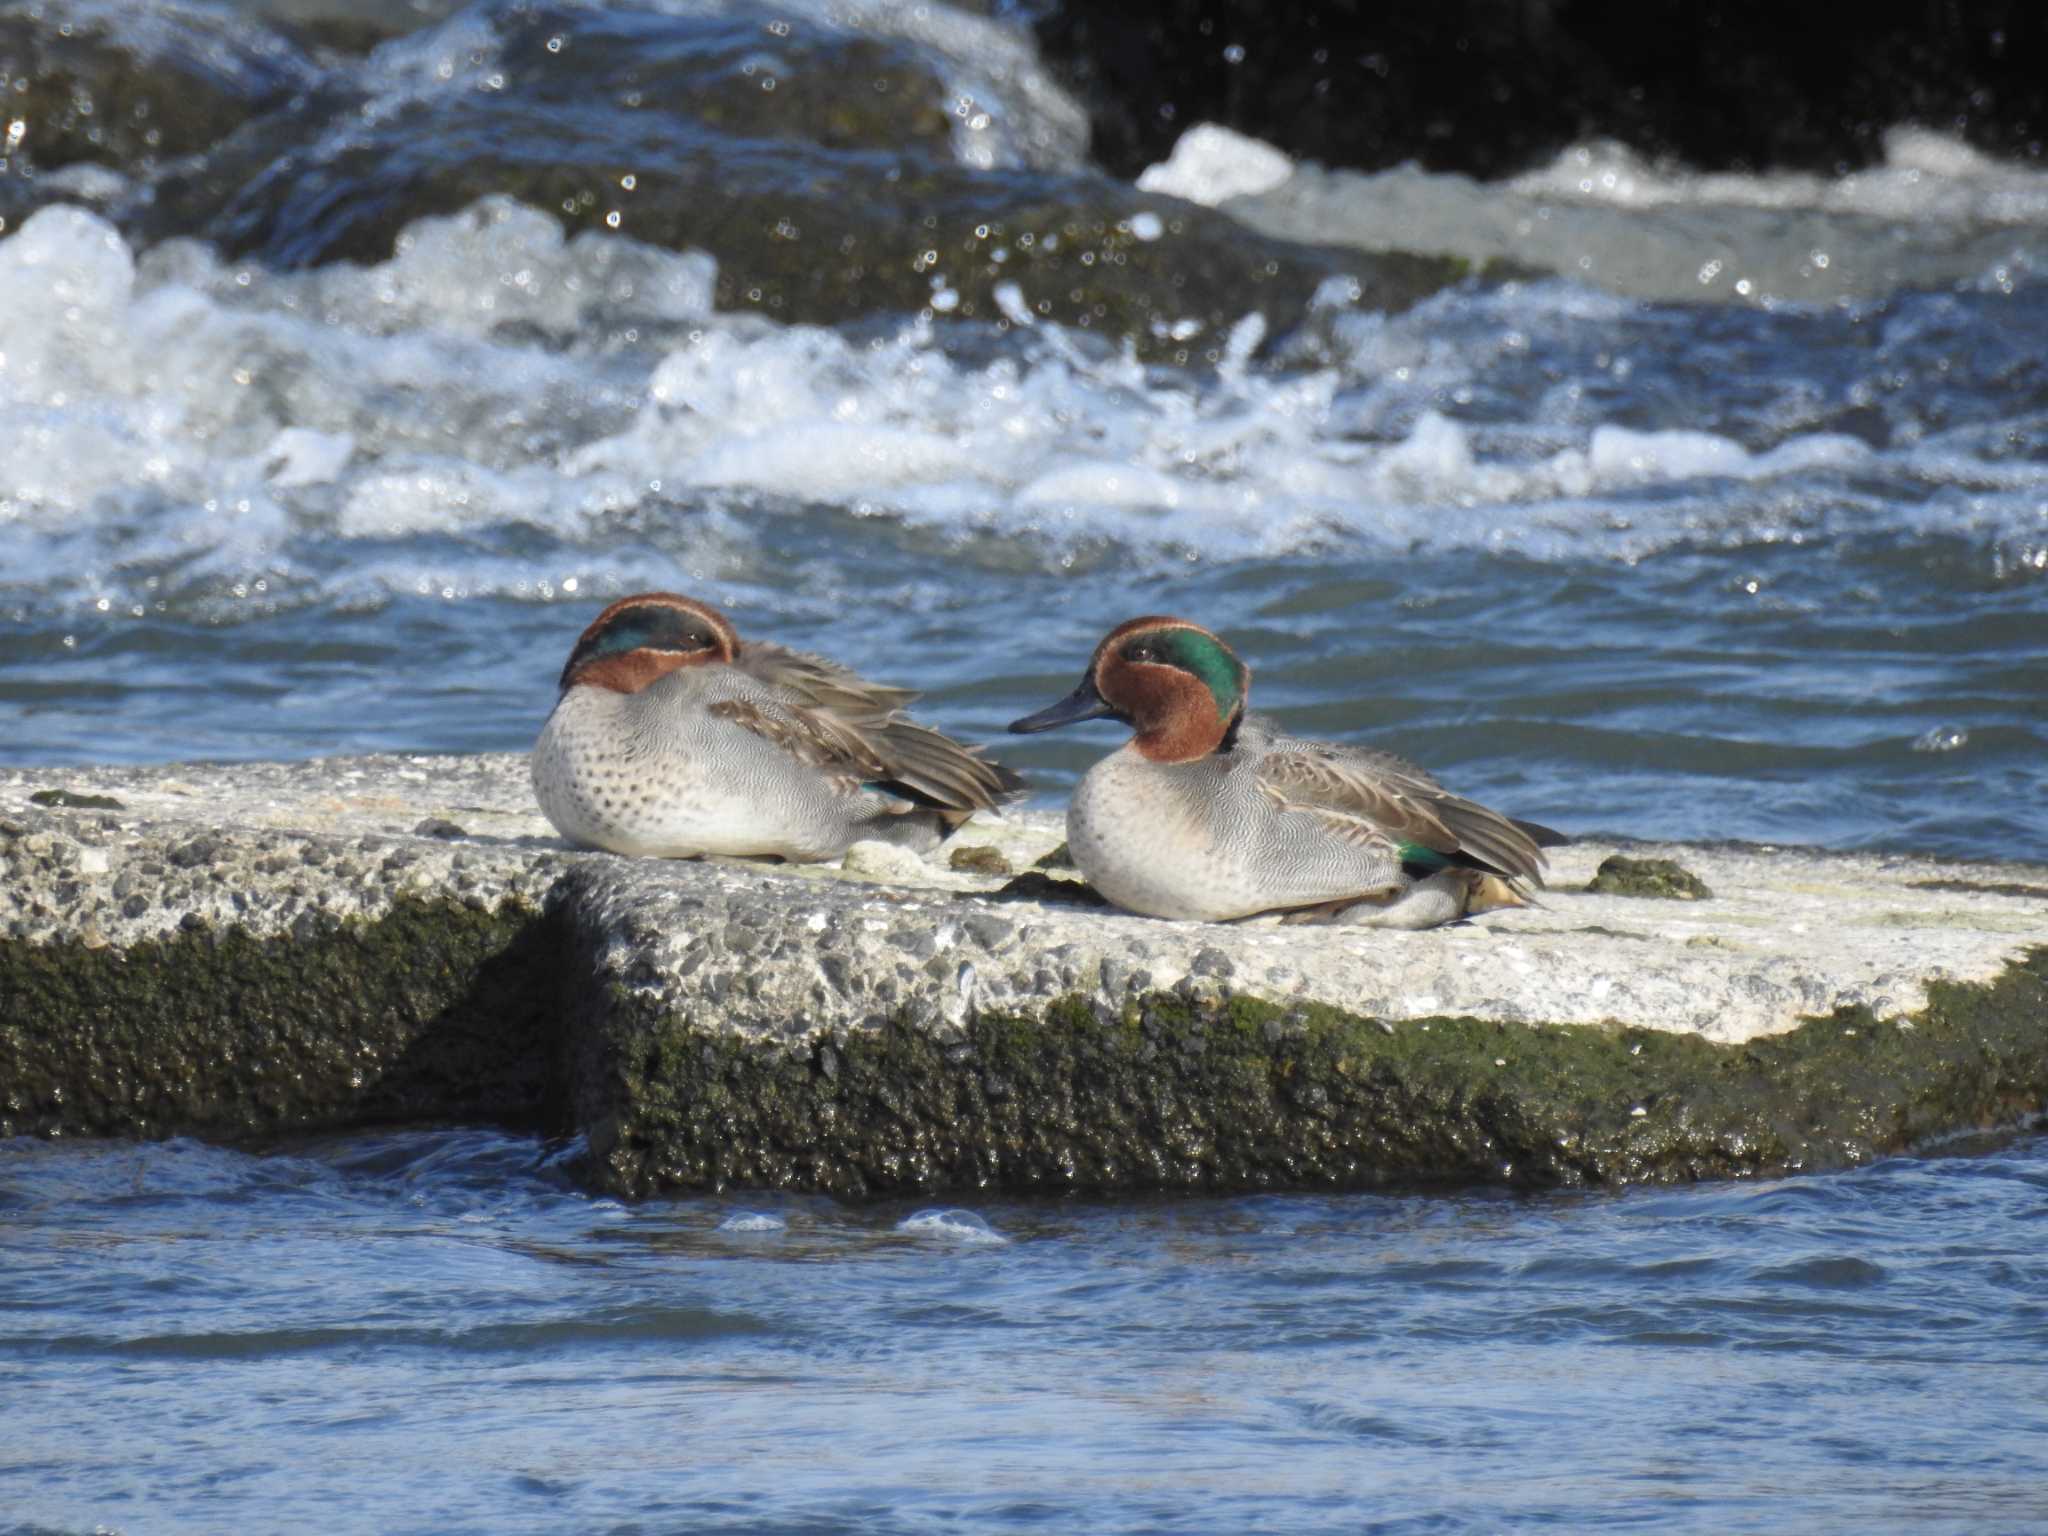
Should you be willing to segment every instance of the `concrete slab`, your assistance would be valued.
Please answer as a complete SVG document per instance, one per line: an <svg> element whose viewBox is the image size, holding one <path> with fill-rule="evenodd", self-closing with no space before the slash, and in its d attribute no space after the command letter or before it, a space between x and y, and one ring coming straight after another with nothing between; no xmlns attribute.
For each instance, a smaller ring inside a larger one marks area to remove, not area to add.
<svg viewBox="0 0 2048 1536"><path fill-rule="evenodd" d="M2048 868L1762 848L1584 844L1556 850L1542 904L1424 933L1259 922L1213 925L1144 919L1091 905L1070 869L1035 869L1061 842L1060 818L1043 811L975 821L929 861L878 844L856 847L841 868L638 861L566 849L533 807L523 756L343 758L310 763L0 770L0 1131L263 1136L395 1115L506 1115L588 1132L598 1181L623 1190L756 1181L855 1192L965 1184L1118 1189L1371 1182L1387 1176L1563 1180L1690 1176L1869 1154L1922 1134L2038 1111L2048 1072L2048 1014L2013 1022L1997 1068L1947 1108L1884 1099L1921 1090L1869 1080L1857 1105L1897 1129L1746 1141L1695 1125L1694 1150L1644 1159L1638 1103L1618 1106L1628 1136L1595 1156L1519 1155L1477 1121L1476 1101L1534 1103L1502 1078L1501 1051L1437 1063L1451 1095L1436 1156L1418 1122L1404 1151L1331 1143L1328 1124L1371 1109L1372 1094L1347 1088L1338 1036L1539 1039L1546 1072L1581 1072L1576 1103L1655 1031L1720 1074L1738 1050L1794 1041L1803 1060L1815 1021L1853 1017L1902 1040L1960 999L2028 989L2048 950ZM1075 1030L1120 1038L1107 1073L1133 1103L1169 1086L1184 1123L1207 1072L1155 1065L1223 1020L1254 1037L1230 1071L1265 1073L1267 1131L1231 1130L1238 1152L1178 1158L1134 1124L1091 1152L1085 1126L1065 1149L987 1142L1012 1113L988 1095L988 1054L1023 1052L1018 1081L1074 1070ZM1713 894L1691 901L1585 893L1597 867L1616 851L1676 860ZM936 1074L926 1095L904 1090L903 1158L884 1147L891 1110L834 1104L835 1074L854 1060L875 1073ZM677 1066L651 1075L634 1053L684 1040L723 1063L727 1090ZM210 1028L244 1030L236 1060L270 1085L254 1098L232 1068L193 1068ZM1279 1102L1310 1055L1332 1113ZM1788 1114L1781 1091L1761 1084L1748 1112L1717 1095L1725 1119ZM730 1138L698 1112L741 1086L759 1102L723 1112ZM463 1067L463 1049L491 1053L496 1038L526 1054ZM188 971L268 1001L195 993ZM152 1059L152 1035L177 1042L178 1070ZM170 979L160 997L141 978L153 967ZM1248 1151L1267 1132L1278 1160Z"/></svg>

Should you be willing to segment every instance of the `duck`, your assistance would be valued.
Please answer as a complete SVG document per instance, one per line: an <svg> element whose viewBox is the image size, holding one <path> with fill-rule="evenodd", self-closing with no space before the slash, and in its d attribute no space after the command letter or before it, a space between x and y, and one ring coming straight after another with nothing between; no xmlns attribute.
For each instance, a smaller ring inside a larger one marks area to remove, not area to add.
<svg viewBox="0 0 2048 1536"><path fill-rule="evenodd" d="M672 858L731 856L817 863L841 857L852 843L873 838L927 853L976 812L994 810L1023 786L1016 774L906 714L915 692L875 683L821 656L740 638L724 613L690 597L655 590L622 597L605 607L575 641L559 678L559 694L531 754L532 783L541 810L558 833L572 844L627 855Z"/></svg>
<svg viewBox="0 0 2048 1536"><path fill-rule="evenodd" d="M1012 733L1036 733L1106 716L1133 728L1132 739L1088 770L1072 794L1066 820L1070 858L1092 887L1117 908L1155 918L1219 922L1276 914L1283 920L1423 930L1496 908L1528 905L1528 887L1542 885L1546 849L1569 840L1546 826L1515 819L1451 792L1424 768L1390 751L1293 737L1271 718L1247 712L1251 670L1220 636L1186 619L1150 614L1119 624L1098 644L1079 685L1065 698L1008 726Z"/></svg>

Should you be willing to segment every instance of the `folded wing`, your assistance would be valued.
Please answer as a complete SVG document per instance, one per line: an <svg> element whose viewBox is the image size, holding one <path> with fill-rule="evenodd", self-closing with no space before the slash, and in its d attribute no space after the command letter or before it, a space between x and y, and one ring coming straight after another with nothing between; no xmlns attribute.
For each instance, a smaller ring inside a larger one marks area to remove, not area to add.
<svg viewBox="0 0 2048 1536"><path fill-rule="evenodd" d="M1393 843L1439 855L1443 862L1541 885L1545 860L1536 835L1548 831L1512 819L1444 789L1427 771L1397 754L1275 736L1257 760L1260 787L1285 809L1315 815L1330 832L1361 842Z"/></svg>
<svg viewBox="0 0 2048 1536"><path fill-rule="evenodd" d="M713 703L712 711L764 737L813 766L900 794L913 802L960 813L990 807L1022 785L1013 773L941 733L914 722L904 712L917 695L910 690L871 683L849 669L821 657L756 642L744 647L735 668L757 685L747 696Z"/></svg>

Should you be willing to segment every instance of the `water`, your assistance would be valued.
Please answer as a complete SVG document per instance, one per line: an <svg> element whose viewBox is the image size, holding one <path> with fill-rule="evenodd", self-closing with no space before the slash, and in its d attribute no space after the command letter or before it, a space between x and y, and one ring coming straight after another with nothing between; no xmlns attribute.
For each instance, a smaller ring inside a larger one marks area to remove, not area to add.
<svg viewBox="0 0 2048 1536"><path fill-rule="evenodd" d="M12 1410L0 1460L0 1531L745 1531L1688 1530L2021 1531L2048 1526L2048 1139L1777 1183L1593 1196L1270 1197L1115 1205L975 1201L971 1209L853 1208L753 1195L624 1206L578 1193L537 1143L475 1131L386 1134L253 1156L192 1145L0 1148L0 1361Z"/></svg>
<svg viewBox="0 0 2048 1536"><path fill-rule="evenodd" d="M664 177L740 144L673 112L651 138L641 90L719 91L731 133L777 133L778 178L832 188L829 200L923 205L877 173L864 122L832 138L830 82L880 49L900 94L927 78L952 108L901 119L905 164L1081 199L1079 119L1012 26L922 6L798 7L747 43L750 9L661 0L552 12L500 1L374 13L394 37L363 57L322 55L195 0L51 0L50 20L116 17L174 68L193 54L253 95L283 79L295 105L208 159L69 166L24 184L71 198L5 222L0 269L0 754L30 763L525 747L573 637L604 600L643 587L681 588L729 609L739 626L926 689L934 722L977 740L1068 688L1098 635L1134 612L1177 611L1226 631L1256 669L1255 699L1301 729L1407 749L1462 790L1565 829L2048 858L2048 280L2048 176L1922 132L1893 134L1889 163L1849 177L1693 175L1590 145L1504 188L1415 173L1294 177L1232 204L1256 224L1346 247L1362 228L1477 260L1506 256L1573 275L1454 287L1392 318L1358 306L1338 281L1306 312L1190 335L1218 364L1144 362L1108 338L1040 318L1021 285L995 287L995 321L965 321L942 254L922 308L805 327L719 307L720 260L631 239L634 215L566 238L553 214L502 196L416 220L379 260L283 271L220 245L256 219L277 254L399 190L366 154L396 122L425 174L462 150L483 111L531 157L637 154ZM1107 740L1083 732L1003 745L1051 804ZM1166 182L1211 200L1291 169L1226 140ZM633 72L670 34L685 86ZM201 240L162 226L189 203Z"/></svg>
<svg viewBox="0 0 2048 1536"><path fill-rule="evenodd" d="M1255 666L1257 699L1303 729L1400 745L1467 790L1563 828L2047 857L2048 535L2048 286L1985 287L1819 309L1660 309L1553 281L1449 293L1395 319L1335 308L1267 364L1194 374L1148 367L1059 331L967 339L915 317L866 337L711 314L704 259L559 233L540 215L507 205L424 228L384 267L272 275L178 243L137 254L90 213L50 208L0 246L0 453L13 487L0 496L0 714L15 761L301 756L337 750L521 748L533 738L570 640L605 599L641 587L678 587L729 608L739 626L925 686L939 724L978 739L1069 686L1100 632L1136 611L1179 611L1227 631ZM1007 748L1053 797L1100 746L1080 738ZM1954 732L1955 751L1915 751L1931 730Z"/></svg>
<svg viewBox="0 0 2048 1536"><path fill-rule="evenodd" d="M923 211L880 142L935 186L1096 206L1070 104L1004 21L911 4L533 6L45 0L36 15L104 19L205 90L288 104L213 150L88 113L71 126L115 152L20 179L0 177L0 761L36 764L525 748L575 633L609 597L656 586L711 599L747 634L808 646L926 692L926 717L976 741L1069 689L1099 633L1136 612L1176 611L1225 631L1255 668L1255 700L1303 731L1401 748L1466 792L1566 830L2048 858L2048 175L1914 133L1859 177L1699 177L1589 145L1504 188L1406 172L1347 179L1285 164L1227 206L1266 228L1344 249L1394 243L1542 269L1381 316L1333 281L1307 310L1171 323L1139 352L1035 308L1022 272L975 320L966 272L918 260L912 301L794 326L732 294L733 273L857 205L864 240ZM2016 1530L2048 1528L2046 1145L2038 1138L1783 1184L1548 1199L1480 1195L860 1209L750 1195L626 1208L579 1194L555 1151L488 1132L417 1132L249 1155L186 1145L0 1147L0 1531L1586 1529ZM604 165L624 219L565 237L548 200L450 198L354 264L305 265L419 180L449 183L484 149L506 164ZM723 256L635 239L655 183L728 166L715 191L793 199L758 251L707 218ZM1051 804L1111 737L1086 731L1000 744ZM740 127L640 118L640 62L660 55ZM836 139L834 88L874 69L909 106ZM260 29L264 15L371 34L336 53ZM1179 190L1220 199L1232 181L1211 163Z"/></svg>

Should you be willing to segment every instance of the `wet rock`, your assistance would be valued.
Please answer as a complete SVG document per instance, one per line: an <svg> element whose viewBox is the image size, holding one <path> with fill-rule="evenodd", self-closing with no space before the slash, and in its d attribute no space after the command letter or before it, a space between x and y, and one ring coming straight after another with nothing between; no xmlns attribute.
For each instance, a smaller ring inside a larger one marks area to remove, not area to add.
<svg viewBox="0 0 2048 1536"><path fill-rule="evenodd" d="M461 0L236 0L235 8L240 14L258 16L267 24L319 48L346 55L363 55L378 45L439 23L463 8Z"/></svg>
<svg viewBox="0 0 2048 1536"><path fill-rule="evenodd" d="M493 47L481 64L465 30L407 40L427 60L447 51L455 77L440 89L376 95L367 81L305 96L161 181L126 217L144 239L198 232L228 251L287 267L386 260L405 225L501 194L552 213L570 230L611 230L660 247L701 250L717 259L716 303L789 322L835 324L870 315L914 313L1005 328L1045 320L1136 340L1147 356L1190 362L1218 356L1230 326L1254 309L1276 330L1296 324L1325 280L1348 276L1366 307L1401 308L1462 274L1459 262L1394 254L1334 253L1260 235L1214 211L1145 193L1089 170L1034 118L978 163L973 113L962 126L948 61L924 45L790 21L786 35L764 37L757 16L674 15L630 8L478 7L450 26L488 25Z"/></svg>
<svg viewBox="0 0 2048 1536"><path fill-rule="evenodd" d="M1590 893L1641 898L1688 901L1711 899L1713 893L1699 878L1673 859L1637 858L1615 853L1603 861L1586 887Z"/></svg>
<svg viewBox="0 0 2048 1536"><path fill-rule="evenodd" d="M245 17L201 6L181 8L149 25L119 25L105 10L60 0L8 0L0 6L0 137L9 174L46 173L83 161L143 173L161 161L204 150L313 83L319 73L289 38Z"/></svg>

